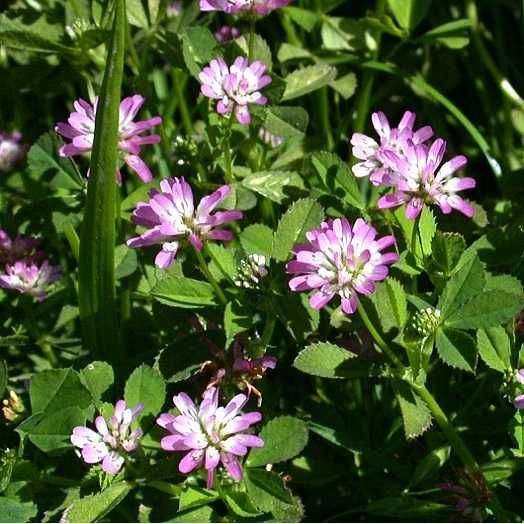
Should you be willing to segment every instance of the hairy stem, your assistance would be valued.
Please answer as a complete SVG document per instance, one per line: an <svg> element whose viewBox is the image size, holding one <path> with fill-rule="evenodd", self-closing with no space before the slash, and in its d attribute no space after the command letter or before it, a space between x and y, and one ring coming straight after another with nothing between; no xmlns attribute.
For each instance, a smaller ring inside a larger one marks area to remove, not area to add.
<svg viewBox="0 0 524 524"><path fill-rule="evenodd" d="M214 289L217 296L222 304L226 305L228 301L215 278L211 273L205 260L202 252L195 249L195 253L201 269L207 279Z"/></svg>

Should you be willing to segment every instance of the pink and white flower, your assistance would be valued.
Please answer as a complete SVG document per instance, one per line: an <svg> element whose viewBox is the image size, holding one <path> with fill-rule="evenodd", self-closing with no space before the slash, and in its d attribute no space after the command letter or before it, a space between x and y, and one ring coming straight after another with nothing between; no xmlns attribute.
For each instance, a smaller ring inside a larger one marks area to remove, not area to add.
<svg viewBox="0 0 524 524"><path fill-rule="evenodd" d="M157 144L160 140L159 134L142 135L147 131L161 123L162 119L158 116L142 121L133 121L146 99L140 95L134 95L123 99L120 104L119 137L118 147L125 163L145 182L151 181L153 176L149 168L140 157L141 147L147 144ZM59 155L66 157L79 155L91 152L94 140L95 122L98 99L97 97L93 105L80 98L74 102L75 111L71 113L68 119L68 123L60 122L55 127L55 131L71 141L60 148ZM120 183L121 175L118 170L117 178Z"/></svg>
<svg viewBox="0 0 524 524"><path fill-rule="evenodd" d="M218 42L223 44L235 39L239 37L241 34L240 30L236 27L227 25L224 25L218 29L215 33L215 37Z"/></svg>
<svg viewBox="0 0 524 524"><path fill-rule="evenodd" d="M168 268L173 263L180 244L180 240L187 239L198 252L202 249L204 241L209 239L225 241L233 239L232 231L217 228L217 226L242 218L242 212L237 210L212 212L225 199L230 192L230 186L224 185L210 195L202 198L195 210L194 198L191 186L182 177L165 179L160 182L160 191L151 190L149 202L139 202L133 213L133 219L136 224L149 228L141 235L128 240L127 245L132 248L139 248L156 244L161 244L163 249L156 255L155 264L161 268Z"/></svg>
<svg viewBox="0 0 524 524"><path fill-rule="evenodd" d="M386 163L391 170L390 184L394 189L393 193L387 194L381 197L378 202L379 208L390 208L406 204L405 214L408 219L414 219L418 217L425 204L437 204L444 214L449 214L454 209L462 213L469 218L473 217L475 212L474 207L457 194L460 191L474 188L476 184L475 178L467 177L459 178L453 174L467 164L467 158L462 155L455 156L441 165L446 149L446 142L439 138L434 141L430 147L422 144L416 144L410 140L404 141L401 146L401 154L391 151L384 152L384 158Z"/></svg>
<svg viewBox="0 0 524 524"><path fill-rule="evenodd" d="M406 111L396 128L392 128L384 112L376 112L372 114L372 123L379 137L379 142L372 138L361 133L354 133L351 138L352 154L361 161L353 166L352 171L356 177L369 177L373 185L387 184L389 180L390 168L384 157L385 152L390 151L401 153L401 146L406 140L410 140L416 145L425 143L434 134L431 126L425 126L416 131L413 130L416 114L410 111Z"/></svg>
<svg viewBox="0 0 524 524"><path fill-rule="evenodd" d="M289 4L292 0L200 0L200 7L201 11L221 11L230 14L248 13L250 12L262 16L269 14L273 10L283 7Z"/></svg>
<svg viewBox="0 0 524 524"><path fill-rule="evenodd" d="M6 231L0 228L0 265L9 264L13 264L18 260L26 259L39 260L45 256L43 252L38 249L41 243L39 239L31 237L25 237L18 234L13 240Z"/></svg>
<svg viewBox="0 0 524 524"><path fill-rule="evenodd" d="M201 86L201 93L208 98L218 100L217 111L221 114L227 114L234 113L239 123L249 125L251 121L251 117L248 104L267 105L267 98L259 91L273 81L266 73L266 66L260 61L255 61L250 64L247 58L238 56L230 68L222 58L213 59L209 65L203 69L199 75Z"/></svg>
<svg viewBox="0 0 524 524"><path fill-rule="evenodd" d="M207 487L212 488L216 469L221 462L231 477L239 482L243 475L242 467L239 457L245 456L251 447L259 448L264 446L264 441L259 437L245 432L253 425L261 421L262 417L260 412L240 413L249 398L242 393L233 397L225 407L219 406L219 388L211 387L204 392L202 401L198 407L187 394L181 393L173 397L173 401L180 414L176 416L168 413L161 414L157 421L158 425L168 430L171 434L161 439L161 447L166 451L183 451L187 452L179 463L179 471L185 475L198 468L204 467L207 471Z"/></svg>
<svg viewBox="0 0 524 524"><path fill-rule="evenodd" d="M395 244L395 238L390 235L377 239L377 231L359 217L352 227L346 218L324 221L319 228L306 233L307 243L298 245L294 247L295 260L290 261L286 267L288 273L298 275L292 278L289 283L291 290L299 292L311 290L315 290L308 303L314 308L319 310L329 303L336 295L340 295L342 310L347 314L353 314L359 305L358 294L371 295L375 290L375 283L386 278L389 270L387 266L399 260L396 252L383 253L383 250Z"/></svg>
<svg viewBox="0 0 524 524"><path fill-rule="evenodd" d="M13 133L0 132L0 172L10 172L15 166L24 156L28 147L21 143L22 138L22 134L17 131L11 132Z"/></svg>
<svg viewBox="0 0 524 524"><path fill-rule="evenodd" d="M140 428L131 430L132 424L145 407L141 403L132 408L127 408L125 400L119 400L115 405L114 413L107 421L101 416L96 417L95 422L96 431L85 426L78 426L74 428L70 438L71 443L80 450L78 455L88 464L96 464L101 463L102 469L106 472L113 475L118 473L124 464L125 456L138 448L142 432Z"/></svg>
<svg viewBox="0 0 524 524"><path fill-rule="evenodd" d="M15 290L22 294L27 294L40 301L44 300L47 296L47 290L49 285L61 278L62 272L60 267L50 265L46 259L42 263L29 259L24 259L5 265L5 272L0 273L0 287Z"/></svg>

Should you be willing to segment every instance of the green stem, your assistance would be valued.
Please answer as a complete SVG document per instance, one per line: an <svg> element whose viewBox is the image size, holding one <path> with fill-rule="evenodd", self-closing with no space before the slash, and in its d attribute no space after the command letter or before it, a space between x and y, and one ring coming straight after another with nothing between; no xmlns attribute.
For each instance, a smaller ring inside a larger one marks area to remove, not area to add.
<svg viewBox="0 0 524 524"><path fill-rule="evenodd" d="M193 125L191 116L185 95L184 89L185 85L181 77L184 75L177 71L173 73L173 84L176 96L178 100L179 106L183 124L186 134L190 135L193 131Z"/></svg>
<svg viewBox="0 0 524 524"><path fill-rule="evenodd" d="M264 355L273 335L276 323L276 317L272 314L268 314L261 337L254 346L253 357L259 357Z"/></svg>
<svg viewBox="0 0 524 524"><path fill-rule="evenodd" d="M466 467L473 471L479 470L478 464L467 446L457 431L453 426L444 412L433 396L425 386L418 388L414 388L419 395L426 404L430 410L437 423L444 434L457 454L461 459Z"/></svg>
<svg viewBox="0 0 524 524"><path fill-rule="evenodd" d="M364 324L383 353L388 357L397 368L402 369L405 367L400 359L384 340L375 327L369 317L362 303L360 303L358 307L358 312Z"/></svg>
<svg viewBox="0 0 524 524"><path fill-rule="evenodd" d="M507 78L500 71L484 44L480 34L480 26L478 16L477 7L474 0L466 0L465 5L466 13L471 23L472 27L471 35L474 45L479 56L494 80L501 90L502 94L517 107L524 110L524 101L514 88Z"/></svg>
<svg viewBox="0 0 524 524"><path fill-rule="evenodd" d="M195 249L195 253L197 257L200 267L207 279L214 289L217 296L222 304L225 305L228 303L227 299L213 275L212 275L204 258L202 252Z"/></svg>
<svg viewBox="0 0 524 524"><path fill-rule="evenodd" d="M248 62L252 62L254 58L255 44L255 30L256 18L253 14L250 17L250 27L248 47Z"/></svg>
<svg viewBox="0 0 524 524"><path fill-rule="evenodd" d="M225 168L225 178L226 182L230 184L234 182L234 178L232 169L232 165L231 146L230 142L232 126L234 115L234 111L232 111L227 123L224 134L223 143L224 152Z"/></svg>

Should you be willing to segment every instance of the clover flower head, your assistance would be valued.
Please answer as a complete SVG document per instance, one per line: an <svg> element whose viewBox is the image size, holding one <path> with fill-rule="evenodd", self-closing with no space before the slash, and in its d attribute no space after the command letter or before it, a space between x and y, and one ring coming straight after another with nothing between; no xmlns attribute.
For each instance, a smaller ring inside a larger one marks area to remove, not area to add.
<svg viewBox="0 0 524 524"><path fill-rule="evenodd" d="M4 273L0 273L0 287L7 289L12 289L17 291L21 294L27 294L39 301L44 300L47 296L47 290L49 285L61 278L62 272L60 267L50 265L46 259L41 263L34 260L26 259L17 261L12 264L6 264Z"/></svg>
<svg viewBox="0 0 524 524"><path fill-rule="evenodd" d="M5 230L0 229L0 265L8 264L13 264L18 260L26 259L37 260L41 259L44 255L44 252L38 250L40 244L40 240L36 238L17 235L13 240Z"/></svg>
<svg viewBox="0 0 524 524"><path fill-rule="evenodd" d="M375 283L386 278L389 270L387 266L399 260L396 252L383 253L383 250L395 244L395 238L391 235L377 238L377 231L360 218L353 225L345 218L323 222L320 227L308 232L306 236L308 242L294 247L295 259L288 263L286 267L288 273L296 275L289 282L290 289L298 292L315 290L308 303L314 308L319 310L329 303L336 295L340 296L342 309L345 314L354 314L358 305L358 294L371 295L375 290Z"/></svg>
<svg viewBox="0 0 524 524"><path fill-rule="evenodd" d="M455 172L465 166L467 160L465 156L459 155L454 157L442 164L446 148L446 142L438 137L429 147L423 144L416 144L411 140L405 140L401 145L401 154L390 150L386 151L383 156L392 173L390 179L390 183L394 191L381 197L378 202L379 208L390 208L406 204L405 214L408 219L413 219L417 218L426 204L437 204L444 214L449 214L454 209L470 218L474 216L475 211L473 206L458 195L459 191L474 188L476 184L475 179L468 177L461 178L454 176Z"/></svg>
<svg viewBox="0 0 524 524"><path fill-rule="evenodd" d="M86 464L96 464L101 463L102 469L109 474L117 474L121 469L124 463L124 457L138 448L142 432L140 428L132 430L131 425L145 407L141 403L132 408L128 408L124 399L116 402L113 415L107 421L101 416L96 417L95 422L96 431L84 426L78 426L74 428L70 438L71 443L80 450L79 454Z"/></svg>
<svg viewBox="0 0 524 524"><path fill-rule="evenodd" d="M265 143L273 148L279 147L284 141L283 137L276 135L272 133L266 129L261 127L258 134L259 138Z"/></svg>
<svg viewBox="0 0 524 524"><path fill-rule="evenodd" d="M249 104L267 105L267 98L259 91L273 81L266 73L266 66L259 60L249 63L247 58L239 56L234 61L232 65L228 66L222 57L212 60L209 65L204 68L198 76L201 83L201 93L208 98L218 100L217 111L221 114L229 114L233 112L238 122L243 125L249 125L252 119L249 110Z"/></svg>
<svg viewBox="0 0 524 524"><path fill-rule="evenodd" d="M145 182L151 181L153 177L149 168L140 157L141 147L147 144L154 144L160 142L160 136L156 134L143 135L148 131L162 122L161 118L157 116L147 120L134 122L134 120L145 100L141 95L133 95L122 100L120 104L119 123L119 137L118 148L125 163ZM55 132L72 141L62 146L59 150L59 154L64 157L74 156L91 152L94 143L95 121L98 101L98 97L92 105L83 99L79 99L74 102L75 111L70 114L67 123L59 122L55 127ZM121 175L118 170L117 175L117 181L121 182Z"/></svg>
<svg viewBox="0 0 524 524"><path fill-rule="evenodd" d="M262 278L268 275L267 261L265 256L257 254L250 254L246 257L241 259L237 267L237 272L238 276L235 280L235 285L239 287L250 288L258 288Z"/></svg>
<svg viewBox="0 0 524 524"><path fill-rule="evenodd" d="M285 6L289 4L292 0L200 0L200 7L201 11L221 11L229 14L250 13L265 16L274 10Z"/></svg>
<svg viewBox="0 0 524 524"><path fill-rule="evenodd" d="M236 27L227 25L224 25L218 29L215 33L215 37L218 42L223 44L235 39L239 37L241 34L240 30Z"/></svg>
<svg viewBox="0 0 524 524"><path fill-rule="evenodd" d="M423 144L434 134L431 126L425 126L416 131L413 130L416 114L407 110L402 117L397 127L392 128L386 115L382 112L376 112L372 114L372 124L379 137L378 142L373 138L361 133L354 133L351 138L352 154L361 161L353 166L352 171L356 177L369 177L371 182L376 186L388 182L391 171L383 156L386 151L400 152L402 143L407 140L411 140L415 144Z"/></svg>
<svg viewBox="0 0 524 524"><path fill-rule="evenodd" d="M140 236L129 239L127 245L133 248L139 248L156 244L161 244L163 249L156 255L155 264L161 268L169 268L174 260L182 239L187 239L199 252L203 246L203 242L210 239L215 240L227 241L233 238L233 232L216 227L229 222L242 219L242 212L237 210L212 212L226 198L230 191L230 186L224 185L213 193L201 199L195 210L193 193L190 186L183 177L165 179L160 182L160 191L151 190L149 202L139 202L133 213L133 219L136 224L144 226L148 229Z"/></svg>
<svg viewBox="0 0 524 524"><path fill-rule="evenodd" d="M7 173L13 170L15 166L24 156L28 148L22 143L22 134L17 131L11 133L1 132L0 130L0 172L4 172Z"/></svg>
<svg viewBox="0 0 524 524"><path fill-rule="evenodd" d="M436 308L428 307L417 312L412 321L412 327L417 333L423 337L426 337L432 335L438 327L441 320L441 311Z"/></svg>
<svg viewBox="0 0 524 524"><path fill-rule="evenodd" d="M179 471L185 475L198 468L204 467L207 471L207 487L212 488L214 481L215 470L221 463L234 480L240 481L243 475L241 463L239 459L247 454L249 448L257 448L265 446L263 441L260 437L245 432L253 425L261 421L262 416L260 412L240 413L249 398L243 394L235 395L225 407L219 406L219 388L211 387L204 392L202 401L198 407L187 394L181 393L173 397L173 401L180 414L176 416L168 413L161 414L156 423L171 433L161 440L161 448L167 451L183 451L187 452L179 463Z"/></svg>

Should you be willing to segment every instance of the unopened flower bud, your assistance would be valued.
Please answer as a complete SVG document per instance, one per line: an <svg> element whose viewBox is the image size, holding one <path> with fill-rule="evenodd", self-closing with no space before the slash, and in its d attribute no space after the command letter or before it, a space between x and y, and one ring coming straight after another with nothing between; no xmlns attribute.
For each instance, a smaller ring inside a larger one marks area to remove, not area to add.
<svg viewBox="0 0 524 524"><path fill-rule="evenodd" d="M241 259L237 267L238 278L234 281L236 286L252 289L260 286L261 279L265 277L268 273L266 257L262 255L254 254L250 254L245 258Z"/></svg>
<svg viewBox="0 0 524 524"><path fill-rule="evenodd" d="M428 308L418 311L414 317L411 326L420 336L425 337L432 335L436 330L440 322L441 313L439 309L428 307Z"/></svg>
<svg viewBox="0 0 524 524"><path fill-rule="evenodd" d="M264 128L260 128L258 135L261 140L268 145L274 148L279 146L284 142L283 137L273 134Z"/></svg>
<svg viewBox="0 0 524 524"><path fill-rule="evenodd" d="M25 407L22 401L15 391L11 390L10 389L8 398L3 400L2 405L3 403L2 411L7 421L13 422L17 420L25 411Z"/></svg>

